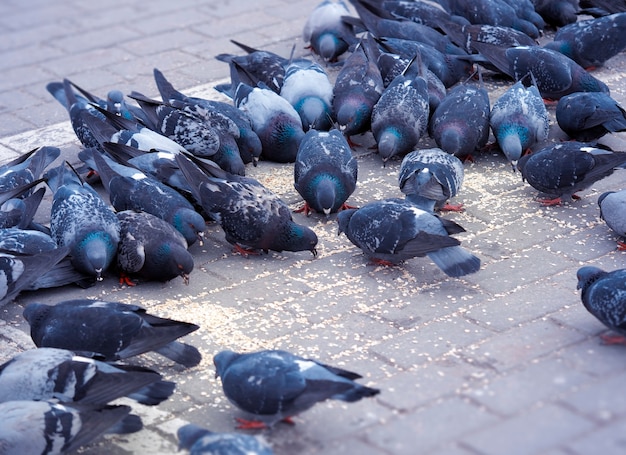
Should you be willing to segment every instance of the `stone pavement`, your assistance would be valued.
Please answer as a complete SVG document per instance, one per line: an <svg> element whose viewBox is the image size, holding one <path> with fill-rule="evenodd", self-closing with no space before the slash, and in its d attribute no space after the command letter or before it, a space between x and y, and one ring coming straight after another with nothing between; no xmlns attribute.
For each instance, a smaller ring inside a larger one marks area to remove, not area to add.
<svg viewBox="0 0 626 455"><path fill-rule="evenodd" d="M293 216L319 233L318 258L306 253L276 253L247 259L232 253L219 228L210 224L205 245L190 248L197 262L188 287L179 280L121 288L113 277L87 290L71 287L23 295L0 310L0 362L32 346L20 311L30 301L52 303L71 298L90 297L137 303L160 315L198 323L202 328L186 339L204 353L202 365L185 371L156 355L132 360L156 369L179 385L172 399L154 408L129 403L145 422L145 430L129 436L110 435L81 450L88 454L176 453L175 431L189 421L216 431L232 431L237 411L227 402L215 377L211 355L225 348L242 351L270 348L284 349L362 373L365 384L382 389L380 396L349 405L339 402L325 402L296 417L296 426L279 424L264 434L279 454L548 454L552 455L621 454L626 450L626 348L601 345L597 335L605 330L581 305L574 272L584 263L611 269L626 267L625 255L615 250L616 237L599 218L596 200L601 191L624 188L626 175L620 171L582 193L583 200L562 207L542 208L533 198L536 192L520 180L497 151L478 155L475 162L466 165L465 186L456 201L465 203L466 212L446 215L464 226L463 245L482 258L482 271L459 280L446 277L427 258L410 260L401 267L384 268L368 265L362 254L338 233L334 218ZM180 0L111 0L107 2L4 0L0 5L0 158L2 162L40 145L58 145L64 150L63 158L75 162L78 145L63 109L45 90L46 83L66 77L100 96L113 88L157 96L151 69L157 66L182 92L216 98L212 86L229 75L226 65L213 59L218 52L238 52L229 38L288 56L294 41L303 54L301 31L307 15L318 4L317 0L216 1ZM397 184L398 161L384 166L370 148L371 136L358 137L359 185L349 202L358 205L379 198L400 196ZM301 202L293 187L293 166L263 163L249 172L279 194L295 209ZM594 74L611 86L612 95L626 105L624 76L626 56L621 53ZM624 133L601 141L626 151ZM493 101L509 84L489 81ZM49 194L38 216L44 222L49 212ZM560 136L553 120L553 136Z"/></svg>

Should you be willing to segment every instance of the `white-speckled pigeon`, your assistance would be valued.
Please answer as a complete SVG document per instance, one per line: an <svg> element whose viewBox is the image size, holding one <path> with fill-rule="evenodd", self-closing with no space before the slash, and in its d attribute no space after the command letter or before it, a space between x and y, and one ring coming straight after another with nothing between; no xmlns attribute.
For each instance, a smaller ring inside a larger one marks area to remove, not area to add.
<svg viewBox="0 0 626 455"><path fill-rule="evenodd" d="M316 7L309 15L303 29L303 40L309 44L312 50L326 61L336 61L338 57L347 51L350 44L356 43L355 33L351 25L347 24L341 17L350 15L350 11L342 0L335 1L323 0Z"/></svg>
<svg viewBox="0 0 626 455"><path fill-rule="evenodd" d="M577 92L560 98L555 113L559 127L572 138L579 141L592 141L598 139L608 133L626 131L626 111L609 94L601 92Z"/></svg>
<svg viewBox="0 0 626 455"><path fill-rule="evenodd" d="M272 425L281 420L290 421L289 418L308 409L317 403L329 399L333 399L352 402L378 394L380 390L357 384L354 380L360 378L358 374L300 357L285 351L275 350L268 350L251 353L237 353L229 350L220 352L213 357L217 375L221 378L224 394L233 404L246 413L250 420L237 419L241 424L238 428L262 428Z"/></svg>

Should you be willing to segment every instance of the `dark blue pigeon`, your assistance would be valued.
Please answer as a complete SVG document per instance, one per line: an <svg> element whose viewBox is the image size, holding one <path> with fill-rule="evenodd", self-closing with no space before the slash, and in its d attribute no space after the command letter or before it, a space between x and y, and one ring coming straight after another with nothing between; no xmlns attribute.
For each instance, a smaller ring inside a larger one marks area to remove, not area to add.
<svg viewBox="0 0 626 455"><path fill-rule="evenodd" d="M47 167L56 159L60 156L60 148L45 146L33 150L16 158L0 166L0 193L10 191L24 185L31 184L40 178Z"/></svg>
<svg viewBox="0 0 626 455"><path fill-rule="evenodd" d="M202 240L206 226L204 219L187 199L176 190L135 168L122 165L100 154L92 149L86 149L78 153L79 158L98 172L104 187L115 210L120 211L130 210L146 212L162 219L167 222L183 235L186 242L189 246L198 240Z"/></svg>
<svg viewBox="0 0 626 455"><path fill-rule="evenodd" d="M299 145L304 135L302 124L299 114L287 100L268 88L250 86L244 83L239 83L236 88L234 100L237 107L247 114L251 121L252 126L262 142L262 157L268 160L281 163L294 162Z"/></svg>
<svg viewBox="0 0 626 455"><path fill-rule="evenodd" d="M126 396L146 405L156 405L168 398L174 392L175 383L162 380L161 375L150 369L136 366L107 363L76 355L68 350L53 348L37 348L20 353L0 366L0 402L15 400L58 400L64 403L75 403L95 405L104 405L118 398Z"/></svg>
<svg viewBox="0 0 626 455"><path fill-rule="evenodd" d="M600 210L600 217L604 220L608 227L616 233L622 239L626 239L626 190L621 190L619 191L610 191L602 193L598 198L598 203ZM626 242L621 240L617 242L618 250L626 251Z"/></svg>
<svg viewBox="0 0 626 455"><path fill-rule="evenodd" d="M233 121L239 129L239 136L237 142L242 160L246 164L252 162L255 167L262 150L262 146L259 138L252 128L250 118L242 111L234 106L223 102L194 97L189 97L178 91L172 85L157 68L154 68L154 75L157 87L164 101L169 102L173 100L181 101L188 105L195 105L200 109L205 109L210 112L213 111L225 115Z"/></svg>
<svg viewBox="0 0 626 455"><path fill-rule="evenodd" d="M572 93L585 91L592 92L602 92L609 93L609 89L606 84L593 76L570 58L558 52L537 46L521 46L506 48L486 43L473 43L479 52L501 71L518 81L530 73L534 76L538 90L543 98L557 100L564 96Z"/></svg>
<svg viewBox="0 0 626 455"><path fill-rule="evenodd" d="M484 87L482 81L479 85L464 83L453 88L439 104L430 118L429 129L430 135L442 150L459 158L464 159L471 157L473 152L484 147L488 141L490 129L489 128L490 102L488 93Z"/></svg>
<svg viewBox="0 0 626 455"><path fill-rule="evenodd" d="M96 439L104 433L116 428L122 433L129 432L125 430L125 420L129 415L131 408L125 405L107 406L95 409L88 407L75 407L50 401L16 400L0 403L0 413L3 417L3 423L0 427L0 438L3 442L3 452L9 454L32 454L53 455L72 452Z"/></svg>
<svg viewBox="0 0 626 455"><path fill-rule="evenodd" d="M370 52L365 50L365 47L373 47L369 37L357 44L356 48L345 61L336 78L333 95L333 111L340 130L349 138L354 135L365 133L370 129L372 111L374 106L382 94L384 87L381 75L374 56Z"/></svg>
<svg viewBox="0 0 626 455"><path fill-rule="evenodd" d="M317 236L312 230L293 221L289 207L275 194L254 179L230 175L225 178L209 177L183 155L177 155L176 160L193 190L193 196L206 212L220 223L225 233L226 240L233 245L243 256L260 250L266 253L270 250L277 251L310 251L316 256Z"/></svg>
<svg viewBox="0 0 626 455"><path fill-rule="evenodd" d="M162 219L145 212L125 210L117 213L121 228L117 257L117 264L123 275L120 281L124 280L126 284L135 285L130 279L135 276L152 281L168 281L181 276L184 283L188 284L189 276L194 266L193 256L187 251L187 243L183 235L170 224Z"/></svg>
<svg viewBox="0 0 626 455"><path fill-rule="evenodd" d="M518 81L499 97L494 103L490 115L489 122L499 147L515 171L519 158L536 144L540 144L547 140L549 131L549 118L544 102L535 84L525 88L522 81Z"/></svg>
<svg viewBox="0 0 626 455"><path fill-rule="evenodd" d="M179 450L184 449L189 450L190 455L207 455L211 454L230 455L243 455L247 454L262 455L273 455L274 453L270 445L261 437L237 433L219 433L213 432L194 424L186 424L178 429L177 434L179 441Z"/></svg>
<svg viewBox="0 0 626 455"><path fill-rule="evenodd" d="M319 130L328 130L332 125L332 107L333 87L324 69L318 64L306 59L295 59L286 66L285 78L280 93L295 109L301 118L304 132L312 128Z"/></svg>
<svg viewBox="0 0 626 455"><path fill-rule="evenodd" d="M50 227L52 237L60 247L69 247L72 263L77 270L95 276L98 280L102 280L102 275L112 262L117 250L120 229L119 222L112 209L91 186L81 180L77 174L63 164L46 172L47 183L54 193L51 210Z"/></svg>
<svg viewBox="0 0 626 455"><path fill-rule="evenodd" d="M304 42L309 43L310 48L324 60L328 62L335 62L337 58L348 50L349 46L357 41L354 30L351 25L344 21L342 17L350 15L350 11L342 0L337 1L323 0L316 7L309 15L303 29L302 35Z"/></svg>
<svg viewBox="0 0 626 455"><path fill-rule="evenodd" d="M542 16L546 23L556 27L562 27L575 22L578 20L578 14L580 9L578 0L533 0L536 12Z"/></svg>
<svg viewBox="0 0 626 455"><path fill-rule="evenodd" d="M264 428L282 420L290 422L289 418L310 408L318 402L328 399L355 402L363 398L377 395L381 391L357 383L353 380L360 378L358 374L279 350L268 350L251 353L238 353L226 350L220 352L213 357L217 375L221 378L224 394L235 406L244 411L249 419L237 419L240 423L239 428Z"/></svg>
<svg viewBox="0 0 626 455"><path fill-rule="evenodd" d="M312 211L327 215L346 208L352 208L345 203L356 187L358 168L357 161L353 156L349 145L341 133L337 130L332 130L328 132L321 132L314 130L309 130L301 143L294 167L294 184L295 188L305 201L304 207L297 211L302 211L307 215Z"/></svg>
<svg viewBox="0 0 626 455"><path fill-rule="evenodd" d="M579 5L583 10L583 12L594 15L596 17L617 13L622 12L626 12L626 1L622 0L579 0Z"/></svg>
<svg viewBox="0 0 626 455"><path fill-rule="evenodd" d="M37 347L52 347L70 350L78 354L109 362L124 359L152 351L156 352L186 367L196 366L201 360L201 355L197 349L176 340L197 330L198 325L154 316L138 305L98 300L82 299L60 301L53 305L38 303L30 303L26 305L23 315L30 325L30 335Z"/></svg>
<svg viewBox="0 0 626 455"><path fill-rule="evenodd" d="M606 344L626 344L626 269L619 269L608 272L594 266L583 266L577 272L578 283L577 288L581 290L581 299L585 308L604 325L617 335L604 334L600 336Z"/></svg>
<svg viewBox="0 0 626 455"><path fill-rule="evenodd" d="M535 11L535 6L531 0L502 0L508 5L513 8L518 18L529 22L533 24L537 29L541 34L546 26L545 20Z"/></svg>
<svg viewBox="0 0 626 455"><path fill-rule="evenodd" d="M383 0L368 0L367 2L383 8L390 13L393 17L410 20L416 23L429 26L434 28L441 27L442 23L453 22L463 24L468 24L467 19L451 14L449 6L444 6L443 2L408 1L406 0L399 1Z"/></svg>
<svg viewBox="0 0 626 455"><path fill-rule="evenodd" d="M0 229L0 250L19 254L32 255L55 249L58 246L49 234L36 230L31 230L14 227Z"/></svg>
<svg viewBox="0 0 626 455"><path fill-rule="evenodd" d="M68 254L68 248L62 247L32 255L11 254L7 253L0 253L0 307L10 302L23 290L27 289L39 278L48 272Z"/></svg>
<svg viewBox="0 0 626 455"><path fill-rule="evenodd" d="M584 68L589 69L601 66L609 59L626 49L626 13L617 13L608 16L575 22L559 29L554 37L553 41L546 44L545 48L554 50L567 56Z"/></svg>
<svg viewBox="0 0 626 455"><path fill-rule="evenodd" d="M504 26L510 27L523 32L534 38L538 38L540 35L538 28L534 23L518 16L515 9L506 2L501 0L475 0L471 2L467 2L463 0L449 0L450 9L452 13L464 17L472 24L486 24Z"/></svg>
<svg viewBox="0 0 626 455"><path fill-rule="evenodd" d="M576 193L589 187L595 182L612 174L616 168L621 167L626 163L626 152L615 152L608 150L594 147L586 143L571 141L549 145L529 155L523 156L518 163L523 179L540 192L540 202L544 205L558 205L564 200L581 199Z"/></svg>
<svg viewBox="0 0 626 455"><path fill-rule="evenodd" d="M435 210L462 211L462 204L456 205L447 204L448 200L456 196L462 185L464 178L464 169L460 160L456 157L436 148L413 151L405 156L400 167L398 179L399 189L406 195L406 199L420 208L431 213Z"/></svg>
<svg viewBox="0 0 626 455"><path fill-rule="evenodd" d="M28 183L0 193L0 228L16 227L21 229L25 229L29 227L38 228L40 226L32 221L36 214L45 193L45 188L40 188L28 196L24 196L35 186L44 181L43 179L38 179L31 183ZM46 228L40 227L44 230Z"/></svg>
<svg viewBox="0 0 626 455"><path fill-rule="evenodd" d="M558 102L555 113L559 127L572 138L579 141L593 141L609 133L626 131L626 111L609 94L601 92L578 92L562 97Z"/></svg>
<svg viewBox="0 0 626 455"><path fill-rule="evenodd" d="M429 117L429 107L428 88L426 80L419 75L409 76L402 74L397 76L391 84L386 88L373 108L371 120L371 129L377 144L378 151L384 163L394 156L401 156L413 150L427 129Z"/></svg>
<svg viewBox="0 0 626 455"><path fill-rule="evenodd" d="M458 277L477 272L480 267L480 259L462 248L458 240L449 235L464 232L462 227L449 220L442 219L428 211L423 210L409 201L395 198L371 202L358 209L344 210L338 214L339 233L344 233L353 244L362 250L365 256L374 263L385 265L397 264L412 258L427 256L448 276Z"/></svg>

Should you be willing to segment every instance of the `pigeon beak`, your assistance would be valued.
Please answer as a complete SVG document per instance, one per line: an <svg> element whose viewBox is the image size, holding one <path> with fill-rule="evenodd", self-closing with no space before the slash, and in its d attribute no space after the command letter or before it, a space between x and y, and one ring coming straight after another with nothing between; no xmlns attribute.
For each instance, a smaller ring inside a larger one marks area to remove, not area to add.
<svg viewBox="0 0 626 455"><path fill-rule="evenodd" d="M512 161L511 160L511 164L513 172L516 172L518 170L517 165L518 161L516 160Z"/></svg>
<svg viewBox="0 0 626 455"><path fill-rule="evenodd" d="M316 258L318 253L317 252L316 248L312 248L314 249L311 249L311 251L313 255L314 258Z"/></svg>
<svg viewBox="0 0 626 455"><path fill-rule="evenodd" d="M197 234L197 240L199 245L202 246L204 245L204 232L200 232L198 233Z"/></svg>
<svg viewBox="0 0 626 455"><path fill-rule="evenodd" d="M331 208L325 208L324 207L323 212L326 216L328 218L330 216L331 212Z"/></svg>
<svg viewBox="0 0 626 455"><path fill-rule="evenodd" d="M99 281L103 281L102 273L102 269L100 268L96 269L95 268L96 276L96 280Z"/></svg>
<svg viewBox="0 0 626 455"><path fill-rule="evenodd" d="M181 276L185 285L189 285L189 275L185 273L184 272Z"/></svg>
<svg viewBox="0 0 626 455"><path fill-rule="evenodd" d="M254 167L257 167L259 159L258 157L253 157L252 159L252 163Z"/></svg>

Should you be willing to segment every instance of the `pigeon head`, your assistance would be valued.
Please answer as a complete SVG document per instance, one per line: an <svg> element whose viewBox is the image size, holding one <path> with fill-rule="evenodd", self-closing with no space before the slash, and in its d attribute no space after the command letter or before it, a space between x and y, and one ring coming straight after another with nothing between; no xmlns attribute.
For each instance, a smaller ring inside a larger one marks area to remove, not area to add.
<svg viewBox="0 0 626 455"><path fill-rule="evenodd" d="M379 135L378 142L378 150L385 164L390 158L399 153L399 151L403 148L402 144L403 140L402 134L397 127L387 127Z"/></svg>
<svg viewBox="0 0 626 455"><path fill-rule="evenodd" d="M98 281L102 280L102 273L108 268L116 254L117 248L117 241L113 239L111 235L103 231L91 231L73 244L70 251L72 265L81 272L96 276Z"/></svg>
<svg viewBox="0 0 626 455"><path fill-rule="evenodd" d="M293 251L293 252L302 251L311 251L311 252L315 258L317 254L316 246L318 242L318 238L314 231L307 227L293 222L290 222L285 234L279 236L277 242L278 250Z"/></svg>
<svg viewBox="0 0 626 455"><path fill-rule="evenodd" d="M584 295L586 288L599 278L603 276L606 272L599 268L594 266L585 266L580 268L577 272L577 278L578 280L577 289L581 289Z"/></svg>
<svg viewBox="0 0 626 455"><path fill-rule="evenodd" d="M313 208L317 211L323 212L327 216L329 216L336 204L337 198L336 187L337 183L336 180L332 180L327 176L320 176L319 180L313 183L315 186L315 205Z"/></svg>
<svg viewBox="0 0 626 455"><path fill-rule="evenodd" d="M275 157L276 161L283 162L294 162L300 143L304 136L301 121L295 122L292 117L282 113L273 117L272 121L273 126L268 129L268 133L271 137L264 141L265 144L274 144L276 150L272 153Z"/></svg>
<svg viewBox="0 0 626 455"><path fill-rule="evenodd" d="M193 271L194 264L192 255L184 248L180 244L164 243L151 255L147 259L143 269L147 272L149 276L152 276L163 281L167 281L176 276L181 276L186 285L189 281L189 274Z"/></svg>
<svg viewBox="0 0 626 455"><path fill-rule="evenodd" d="M346 233L348 228L349 223L351 218L358 209L346 209L339 212L337 216L338 228L338 236L342 233Z"/></svg>
<svg viewBox="0 0 626 455"><path fill-rule="evenodd" d="M371 110L368 105L364 103L361 99L354 97L345 101L340 107L336 114L336 119L340 129L344 134L349 136L360 133L364 130L368 129L371 119Z"/></svg>
<svg viewBox="0 0 626 455"><path fill-rule="evenodd" d="M326 32L320 34L315 40L315 47L317 47L318 53L325 61L332 61L338 56L344 53L348 48L348 44L334 33L330 32Z"/></svg>
<svg viewBox="0 0 626 455"><path fill-rule="evenodd" d="M45 320L50 310L51 306L40 303L33 302L26 305L23 311L23 316L29 324L31 328L31 337L33 333L34 334L41 325L41 321ZM38 345L38 339L33 339L36 345Z"/></svg>
<svg viewBox="0 0 626 455"><path fill-rule="evenodd" d="M326 130L330 128L332 124L329 107L322 99L316 96L310 96L306 97L303 97L294 107L300 116L304 130L307 131L313 128L320 130Z"/></svg>
<svg viewBox="0 0 626 455"><path fill-rule="evenodd" d="M516 125L511 125L511 128L503 129L498 133L498 140L500 148L508 160L512 165L514 170L516 169L518 161L522 157L523 148L522 143L528 132L526 129L517 128Z"/></svg>
<svg viewBox="0 0 626 455"><path fill-rule="evenodd" d="M219 377L222 378L225 370L227 369L232 362L241 356L241 354L228 350L224 350L215 355L213 359L213 362L216 368L216 372L215 377Z"/></svg>
<svg viewBox="0 0 626 455"><path fill-rule="evenodd" d="M183 235L189 246L190 246L197 241L202 245L202 240L206 226L204 218L195 211L187 208L180 208L172 218L172 224L178 232L179 232Z"/></svg>
<svg viewBox="0 0 626 455"><path fill-rule="evenodd" d="M260 155L262 151L262 143L257 134L251 129L240 128L240 137L238 143L241 155L244 162L252 162L254 166L256 166Z"/></svg>

